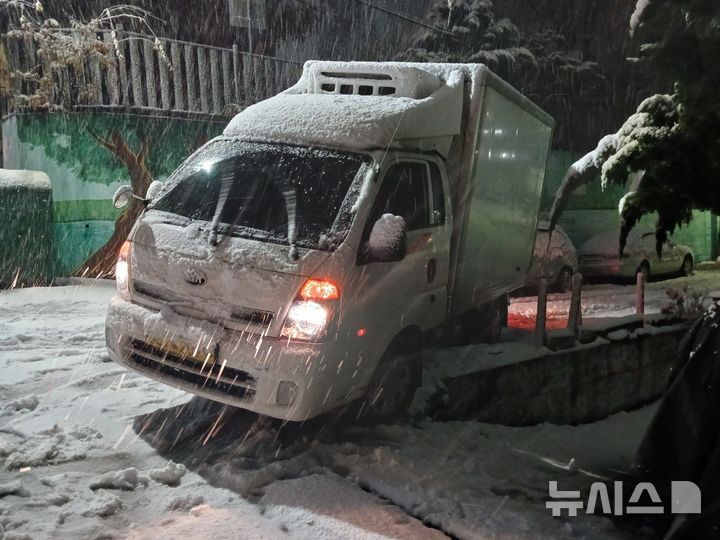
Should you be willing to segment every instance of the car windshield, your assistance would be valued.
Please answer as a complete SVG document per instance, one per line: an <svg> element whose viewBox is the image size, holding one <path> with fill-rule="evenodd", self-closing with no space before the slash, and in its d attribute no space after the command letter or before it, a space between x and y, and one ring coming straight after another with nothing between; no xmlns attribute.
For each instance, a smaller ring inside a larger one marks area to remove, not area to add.
<svg viewBox="0 0 720 540"><path fill-rule="evenodd" d="M331 250L342 242L352 221L351 208L359 187L351 188L363 162L363 156L344 152L271 144L251 143L225 139L213 142L192 157L171 177L169 189L152 207L156 210L165 211L195 220L213 222L220 234L261 239L272 242L294 244L305 248Z"/></svg>

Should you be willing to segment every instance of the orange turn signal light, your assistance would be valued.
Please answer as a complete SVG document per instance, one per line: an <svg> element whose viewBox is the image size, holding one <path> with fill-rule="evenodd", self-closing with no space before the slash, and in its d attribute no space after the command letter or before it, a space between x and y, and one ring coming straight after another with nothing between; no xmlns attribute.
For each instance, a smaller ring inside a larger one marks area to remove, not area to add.
<svg viewBox="0 0 720 540"><path fill-rule="evenodd" d="M305 282L299 293L304 300L332 300L340 298L340 292L339 287L332 282L327 280L310 279Z"/></svg>

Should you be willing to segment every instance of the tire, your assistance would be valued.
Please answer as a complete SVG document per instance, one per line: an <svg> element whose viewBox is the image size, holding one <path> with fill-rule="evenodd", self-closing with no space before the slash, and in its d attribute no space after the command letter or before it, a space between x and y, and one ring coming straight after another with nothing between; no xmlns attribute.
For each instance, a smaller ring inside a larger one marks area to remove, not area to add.
<svg viewBox="0 0 720 540"><path fill-rule="evenodd" d="M646 281L650 281L651 273L651 269L650 265L648 261L643 261L639 266L636 271L636 274L640 273L644 273L646 278Z"/></svg>
<svg viewBox="0 0 720 540"><path fill-rule="evenodd" d="M572 268L566 266L561 269L554 284L554 288L555 292L564 293L570 291L572 287L572 280L574 273Z"/></svg>
<svg viewBox="0 0 720 540"><path fill-rule="evenodd" d="M692 275L693 271L694 263L692 256L686 255L683 260L680 270L680 275L685 277Z"/></svg>
<svg viewBox="0 0 720 540"><path fill-rule="evenodd" d="M356 405L354 415L358 422L364 425L372 425L394 423L403 416L413 399L422 379L422 358L419 340L414 344L407 343L405 347L392 344L381 358L368 386L365 396Z"/></svg>

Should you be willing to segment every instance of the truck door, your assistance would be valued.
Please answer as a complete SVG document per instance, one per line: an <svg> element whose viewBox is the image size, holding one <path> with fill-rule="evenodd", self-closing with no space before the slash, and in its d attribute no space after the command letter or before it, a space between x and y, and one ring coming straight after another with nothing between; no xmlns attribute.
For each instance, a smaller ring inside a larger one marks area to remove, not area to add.
<svg viewBox="0 0 720 540"><path fill-rule="evenodd" d="M442 175L437 164L422 160L400 158L386 168L366 227L362 244L366 242L373 225L381 216L388 213L405 218L407 234L406 251L404 260L393 262L364 262L363 279L380 293L372 303L377 306L384 306L378 315L380 319L395 314L404 319L399 322L400 326L417 325L426 330L443 322L446 316L450 226Z"/></svg>

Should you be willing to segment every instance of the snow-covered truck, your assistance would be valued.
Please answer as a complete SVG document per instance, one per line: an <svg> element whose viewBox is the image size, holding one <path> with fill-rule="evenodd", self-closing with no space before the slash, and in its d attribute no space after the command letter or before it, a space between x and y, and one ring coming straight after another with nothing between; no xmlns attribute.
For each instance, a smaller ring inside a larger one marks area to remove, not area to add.
<svg viewBox="0 0 720 540"><path fill-rule="evenodd" d="M496 332L507 313L507 293L523 285L531 260L553 119L481 64L309 62L297 84L276 96L246 108L231 121L222 134L199 149L162 185L152 184L145 209L120 252L116 273L119 292L109 307L105 336L111 357L124 366L200 396L281 419L300 421L349 404L367 421L388 421L406 409L421 381L423 340L443 329L462 329L467 337ZM135 195L122 187L114 198L118 207Z"/></svg>

